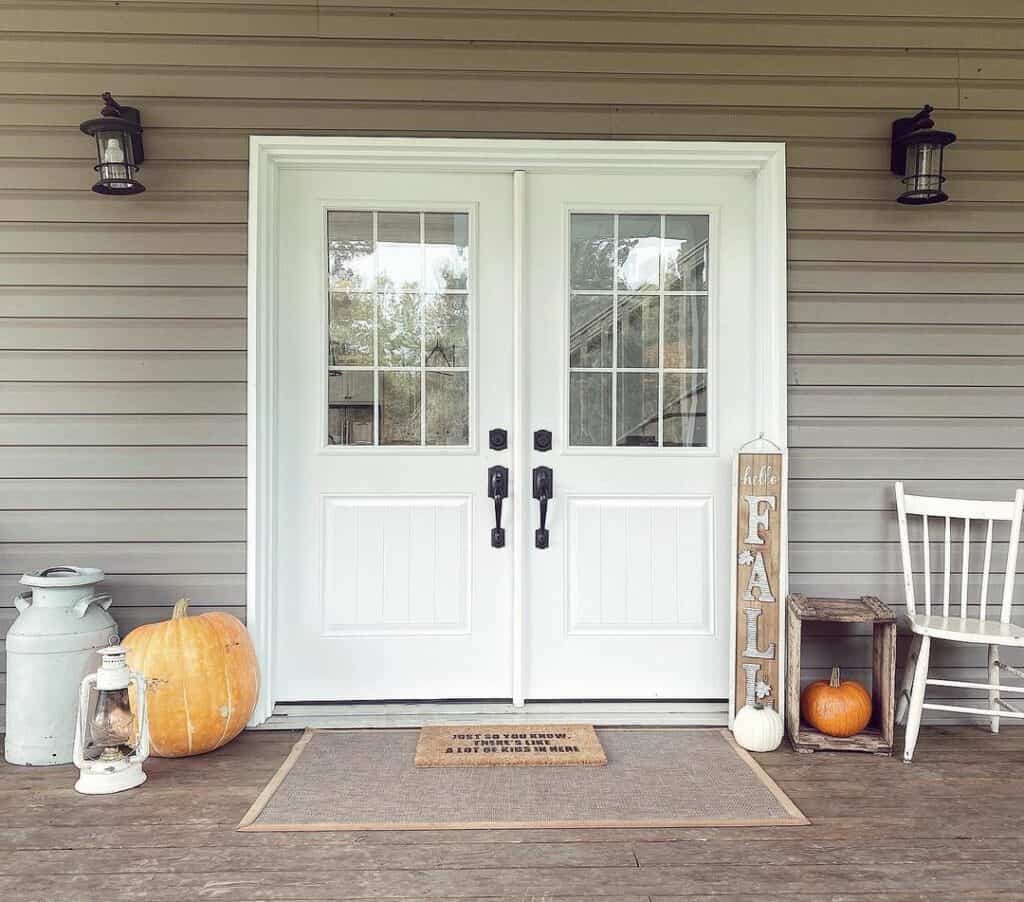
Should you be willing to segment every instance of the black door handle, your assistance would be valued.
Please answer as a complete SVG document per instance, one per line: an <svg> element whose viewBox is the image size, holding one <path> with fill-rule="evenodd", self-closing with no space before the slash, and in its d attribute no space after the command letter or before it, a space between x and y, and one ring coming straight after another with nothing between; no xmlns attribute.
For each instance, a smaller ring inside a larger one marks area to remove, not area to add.
<svg viewBox="0 0 1024 902"><path fill-rule="evenodd" d="M549 531L546 526L548 503L553 497L553 469L545 466L539 466L534 468L532 472L533 482L533 498L540 502L540 526L535 532L535 547L539 549L546 549L549 545Z"/></svg>
<svg viewBox="0 0 1024 902"><path fill-rule="evenodd" d="M505 529L501 527L503 499L508 497L508 469L504 466L496 465L488 468L488 497L494 500L495 526L491 531L491 546L495 548L501 548L505 546Z"/></svg>

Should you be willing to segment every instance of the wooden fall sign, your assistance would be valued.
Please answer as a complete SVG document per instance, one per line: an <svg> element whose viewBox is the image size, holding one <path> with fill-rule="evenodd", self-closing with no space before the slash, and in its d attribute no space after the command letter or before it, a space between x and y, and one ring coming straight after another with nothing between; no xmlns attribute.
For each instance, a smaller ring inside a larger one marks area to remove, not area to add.
<svg viewBox="0 0 1024 902"><path fill-rule="evenodd" d="M780 660L782 656L782 619L786 592L782 559L785 537L785 489L784 456L782 452L741 452L736 462L734 577L733 582L733 619L734 662L730 719L746 704L752 704L757 698L782 714L783 688L780 684Z"/></svg>

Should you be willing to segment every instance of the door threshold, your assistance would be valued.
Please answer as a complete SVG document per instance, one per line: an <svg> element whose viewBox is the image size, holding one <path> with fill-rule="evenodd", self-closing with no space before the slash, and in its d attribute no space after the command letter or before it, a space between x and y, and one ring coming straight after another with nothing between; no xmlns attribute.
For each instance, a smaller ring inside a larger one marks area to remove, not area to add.
<svg viewBox="0 0 1024 902"><path fill-rule="evenodd" d="M499 702L346 703L285 703L275 705L273 715L254 729L274 730L312 728L326 729L419 727L428 725L505 723L512 724L540 724L553 722L584 723L605 726L726 726L728 721L728 706L725 700L710 701L632 702L604 701L570 702L529 702L521 706Z"/></svg>

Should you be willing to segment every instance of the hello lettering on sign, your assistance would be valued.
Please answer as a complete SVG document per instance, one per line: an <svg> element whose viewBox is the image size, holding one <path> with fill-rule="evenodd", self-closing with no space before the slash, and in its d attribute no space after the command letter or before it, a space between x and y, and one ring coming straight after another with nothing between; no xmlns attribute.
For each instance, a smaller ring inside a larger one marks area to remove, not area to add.
<svg viewBox="0 0 1024 902"><path fill-rule="evenodd" d="M734 666L731 716L760 695L763 703L781 711L782 693L780 669L783 606L779 600L785 598L784 574L782 564L784 533L784 454L780 452L741 452L736 459L734 584L733 616Z"/></svg>

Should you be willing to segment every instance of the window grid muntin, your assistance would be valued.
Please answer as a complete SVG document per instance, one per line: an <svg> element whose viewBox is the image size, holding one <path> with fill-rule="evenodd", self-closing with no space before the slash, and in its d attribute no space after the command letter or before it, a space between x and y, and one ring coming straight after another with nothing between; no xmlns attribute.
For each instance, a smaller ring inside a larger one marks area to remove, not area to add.
<svg viewBox="0 0 1024 902"><path fill-rule="evenodd" d="M568 365L571 355L571 346L566 342L566 399L570 399L569 385L573 373L611 373L611 445L573 445L571 422L566 422L567 446L575 450L594 451L602 449L612 449L634 452L646 446L619 444L618 401L620 374L656 374L658 382L658 409L657 448L671 452L708 450L712 445L712 427L711 383L712 311L711 306L712 280L710 255L706 260L704 274L707 290L666 290L666 264L665 255L667 216L699 216L705 220L707 227L706 245L711 248L713 219L709 213L697 211L658 213L648 210L628 211L596 209L568 210L568 249L572 248L572 220L575 215L609 215L613 218L612 239L612 289L572 288L572 258L567 261L568 302L567 325L571 322L573 298L577 296L612 296L612 366L577 367ZM620 216L644 214L659 216L659 258L657 288L624 289L619 287L619 264ZM658 367L625 367L619 365L619 295L655 297L659 298ZM667 377L677 375L704 375L704 408L705 432L703 444L664 446L665 407L664 394ZM673 297L706 298L702 356L706 366L699 368L665 367L665 319L666 299ZM566 413L571 418L571 399Z"/></svg>
<svg viewBox="0 0 1024 902"><path fill-rule="evenodd" d="M473 447L473 379L471 374L474 313L472 297L475 283L473 217L468 209L420 209L345 207L326 209L326 241L329 255L331 213L369 213L372 219L372 288L359 292L348 289L349 294L362 293L371 295L372 325L372 364L347 365L327 365L328 385L330 374L349 372L371 372L373 413L372 422L373 444L330 443L330 402L325 410L327 446L333 449L364 450L369 448L398 449L464 450ZM382 366L380 358L380 327L378 297L384 292L380 289L379 214L415 213L419 216L419 284L417 288L420 349L419 366ZM446 288L431 292L426 291L426 247L425 221L427 213L443 215L463 215L467 218L465 288ZM428 372L467 372L467 441L462 444L443 445L427 443L426 404L426 379ZM425 333L426 297L442 297L448 295L465 297L465 334L468 365L463 367L426 366L426 337ZM382 373L420 372L420 432L418 444L380 444L382 407L380 402ZM331 272L328 264L327 306L326 355L330 361L331 333Z"/></svg>

